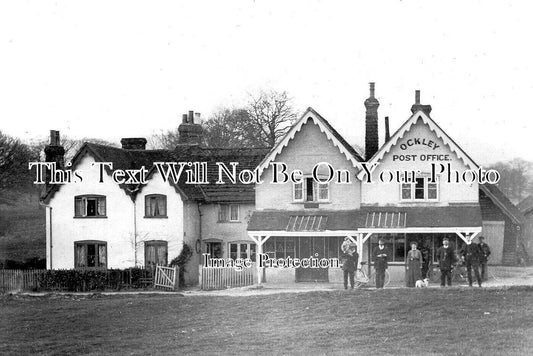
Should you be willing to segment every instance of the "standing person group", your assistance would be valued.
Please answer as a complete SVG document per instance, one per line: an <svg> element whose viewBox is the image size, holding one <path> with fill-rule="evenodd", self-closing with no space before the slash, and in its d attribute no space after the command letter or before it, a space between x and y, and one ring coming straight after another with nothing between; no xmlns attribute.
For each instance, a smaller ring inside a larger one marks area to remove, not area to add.
<svg viewBox="0 0 533 356"><path fill-rule="evenodd" d="M479 244L468 241L460 251L461 260L466 264L468 281L471 287L473 283L472 278L472 268L478 284L481 288L482 280L486 280L487 276L487 261L490 254L490 248L484 241L483 236L479 236ZM455 249L450 245L449 239L445 236L442 246L438 248L435 255L441 273L440 278L440 287L452 286L452 271L458 260ZM424 267L425 259L422 253L418 248L417 242L413 241L410 249L407 254L406 267L406 283L407 287L415 287L417 281L422 279L422 270ZM376 276L376 288L380 289L384 287L385 276L385 272L388 268L390 253L384 244L384 240L380 238L378 241L378 245L372 252L373 259ZM352 254L348 252L343 254L345 262L343 264L345 289L347 290L348 276L353 289L353 274L357 267L359 257L354 247ZM481 275L479 270L481 265ZM429 252L427 258L429 261Z"/></svg>

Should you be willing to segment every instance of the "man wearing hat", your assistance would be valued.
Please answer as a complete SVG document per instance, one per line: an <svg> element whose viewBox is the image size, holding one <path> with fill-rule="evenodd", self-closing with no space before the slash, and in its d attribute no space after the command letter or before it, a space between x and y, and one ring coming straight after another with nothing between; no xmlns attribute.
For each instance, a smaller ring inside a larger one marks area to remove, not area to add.
<svg viewBox="0 0 533 356"><path fill-rule="evenodd" d="M359 256L357 252L357 245L352 242L348 244L344 252L343 248L342 263L343 261L342 268L344 275L344 288L347 289L348 287L348 278L349 278L351 289L355 288L354 287L354 278L355 270L357 269L358 261Z"/></svg>
<svg viewBox="0 0 533 356"><path fill-rule="evenodd" d="M376 288L380 289L384 287L385 271L388 267L389 255L389 251L385 248L384 244L384 240L380 238L378 241L378 247L375 248L373 252L373 257L374 265L376 276Z"/></svg>
<svg viewBox="0 0 533 356"><path fill-rule="evenodd" d="M452 285L451 273L453 266L456 261L455 253L452 248L449 244L449 239L445 237L443 240L443 245L437 251L436 257L438 262L441 273L441 287L445 287L447 281L448 286Z"/></svg>
<svg viewBox="0 0 533 356"><path fill-rule="evenodd" d="M481 257L481 250L478 244L472 243L472 241L468 240L463 248L461 252L462 258L466 263L468 281L471 288L472 286L472 268L474 271L479 287L481 287L481 278L479 270L479 266Z"/></svg>
<svg viewBox="0 0 533 356"><path fill-rule="evenodd" d="M482 281L486 281L488 277L487 273L487 269L488 257L490 256L491 252L489 246L484 242L484 238L483 236L479 236L479 245L481 252L480 264L481 266L481 277Z"/></svg>

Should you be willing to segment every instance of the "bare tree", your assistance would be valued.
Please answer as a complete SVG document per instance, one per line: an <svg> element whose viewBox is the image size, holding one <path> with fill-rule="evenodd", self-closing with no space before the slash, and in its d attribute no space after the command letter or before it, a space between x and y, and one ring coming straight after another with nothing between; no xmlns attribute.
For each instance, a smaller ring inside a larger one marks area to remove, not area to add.
<svg viewBox="0 0 533 356"><path fill-rule="evenodd" d="M250 124L245 131L245 139L254 142L258 145L270 147L274 146L279 139L284 135L297 118L297 114L292 105L292 100L286 91L280 92L269 90L267 91L261 91L256 95L250 95L246 109L248 113Z"/></svg>
<svg viewBox="0 0 533 356"><path fill-rule="evenodd" d="M287 131L297 118L297 113L292 104L292 100L285 91L281 92L270 90L263 90L255 94L249 94L246 104L242 107L220 107L204 122L204 136L209 147L272 147ZM148 140L150 148L173 149L178 145L179 137L178 128L150 136Z"/></svg>

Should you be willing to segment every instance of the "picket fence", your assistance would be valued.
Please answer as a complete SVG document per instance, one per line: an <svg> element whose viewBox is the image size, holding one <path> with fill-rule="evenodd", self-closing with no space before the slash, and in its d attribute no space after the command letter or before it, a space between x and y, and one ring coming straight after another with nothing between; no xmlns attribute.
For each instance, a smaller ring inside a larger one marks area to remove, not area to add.
<svg viewBox="0 0 533 356"><path fill-rule="evenodd" d="M248 286L254 284L256 270L254 265L252 268L244 268L239 271L232 267L215 268L201 267L201 290L211 290L231 288Z"/></svg>
<svg viewBox="0 0 533 356"><path fill-rule="evenodd" d="M21 291L26 290L34 290L38 289L39 277L47 270L0 270L0 293L5 293Z"/></svg>

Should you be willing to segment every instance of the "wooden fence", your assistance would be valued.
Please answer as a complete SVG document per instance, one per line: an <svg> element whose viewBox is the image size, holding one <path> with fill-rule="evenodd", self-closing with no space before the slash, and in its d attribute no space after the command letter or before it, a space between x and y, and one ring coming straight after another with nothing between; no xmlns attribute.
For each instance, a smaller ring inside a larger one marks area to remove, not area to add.
<svg viewBox="0 0 533 356"><path fill-rule="evenodd" d="M255 265L251 268L244 268L239 271L232 267L215 268L201 267L201 289L206 290L223 289L253 285L256 272Z"/></svg>
<svg viewBox="0 0 533 356"><path fill-rule="evenodd" d="M135 268L137 269L111 270L95 271L105 273L105 275L95 279L94 275L90 275L93 271L71 270L26 270L0 269L0 293L7 293L25 291L88 291L97 289L118 290L125 288L142 288L154 286L153 271L147 269ZM82 275L82 278L67 278L72 276L71 272L77 272ZM64 274L62 278L49 278L53 273L58 274ZM87 274L86 278L83 278L83 272Z"/></svg>
<svg viewBox="0 0 533 356"><path fill-rule="evenodd" d="M4 293L15 292L26 290L37 290L39 286L39 277L47 270L0 270L0 293Z"/></svg>

